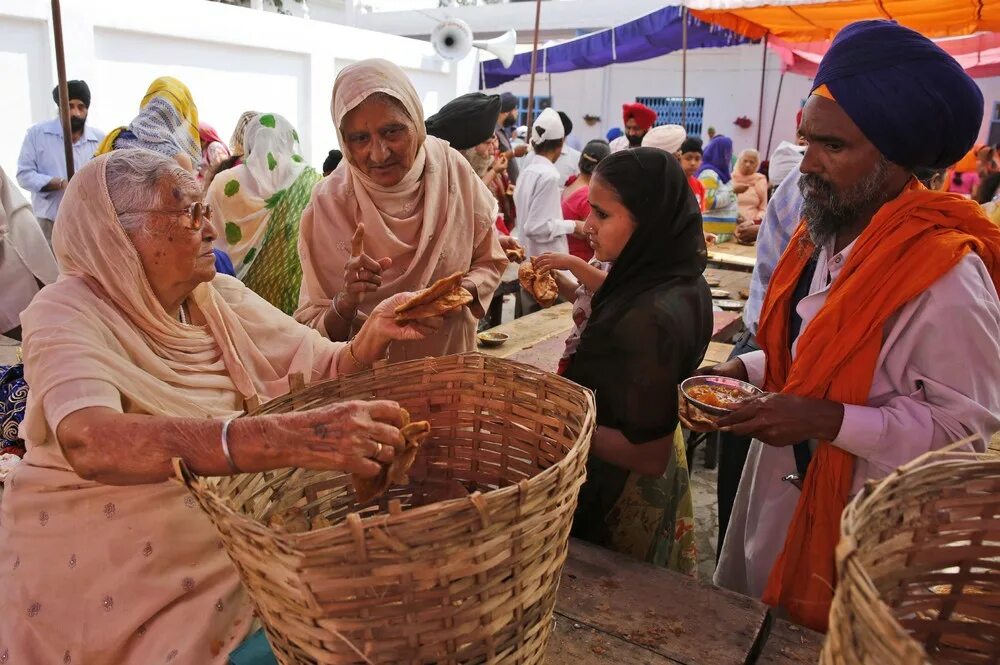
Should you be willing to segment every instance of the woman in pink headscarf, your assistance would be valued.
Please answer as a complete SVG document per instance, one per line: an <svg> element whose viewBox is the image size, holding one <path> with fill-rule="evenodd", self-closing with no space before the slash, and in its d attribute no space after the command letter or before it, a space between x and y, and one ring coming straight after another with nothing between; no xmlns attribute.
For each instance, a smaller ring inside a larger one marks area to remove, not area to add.
<svg viewBox="0 0 1000 665"><path fill-rule="evenodd" d="M215 171L226 160L231 156L229 149L213 127L203 122L198 125L202 156L201 164L198 176L199 180L203 180L210 171Z"/></svg>
<svg viewBox="0 0 1000 665"><path fill-rule="evenodd" d="M388 355L392 361L470 351L475 349L476 319L482 318L508 262L493 227L498 210L496 199L461 154L425 132L424 117L416 91L401 69L388 61L375 59L352 64L339 73L333 89L332 114L347 169L343 165L317 185L301 220L299 247L304 279L295 318L334 340L347 340L380 302L399 292L421 289L441 278L461 271L463 286L474 295L470 305L447 316L442 330L422 340L392 344ZM360 226L364 227L364 254L352 258L351 239Z"/></svg>
<svg viewBox="0 0 1000 665"><path fill-rule="evenodd" d="M238 418L246 402L286 394L292 372L319 380L362 369L383 356L390 341L419 338L441 324L398 326L393 307L410 296L403 293L376 309L349 344L332 343L273 308L234 278L215 273L212 246L216 233L195 178L170 158L149 151L124 149L94 159L72 178L52 238L61 273L56 283L42 290L22 315L25 377L30 389L22 432L28 450L22 461L8 476L0 512L0 587L10 620L0 621L0 663L111 663L122 665L174 662L221 665L253 628L253 612L238 575L209 521L179 483L171 482L173 458L181 458L195 473L225 475L290 467L342 470L365 477L375 476L402 444L400 409L393 401L356 401L295 413Z"/></svg>

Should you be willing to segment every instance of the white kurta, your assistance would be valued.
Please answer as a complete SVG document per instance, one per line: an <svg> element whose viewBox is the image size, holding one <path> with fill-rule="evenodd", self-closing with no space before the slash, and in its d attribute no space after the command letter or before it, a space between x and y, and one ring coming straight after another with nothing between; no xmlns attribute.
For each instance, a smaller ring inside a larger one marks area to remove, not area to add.
<svg viewBox="0 0 1000 665"><path fill-rule="evenodd" d="M538 256L547 252L568 253L568 245L567 234L573 233L576 227L574 221L563 219L559 181L559 172L549 159L536 156L520 174L518 184L515 189L514 198L517 214L517 223L514 234L524 246L528 256Z"/></svg>
<svg viewBox="0 0 1000 665"><path fill-rule="evenodd" d="M846 405L841 431L832 443L856 456L851 496L860 491L867 480L883 478L900 466L933 449L938 449L973 433L988 438L1000 428L1000 300L981 258L971 253L924 292L900 309L887 323L867 406ZM773 447L754 439L747 459L714 580L716 584L753 597L762 597L772 566L781 550L800 494L799 490L781 478L797 471L792 447ZM827 248L821 252L809 294L797 306L804 331L823 306L831 287L853 246L833 256ZM762 386L766 361L763 350L740 356L754 385Z"/></svg>
<svg viewBox="0 0 1000 665"><path fill-rule="evenodd" d="M56 280L58 273L56 261L30 206L10 179L0 169L0 334L20 326L19 316L43 286Z"/></svg>
<svg viewBox="0 0 1000 665"><path fill-rule="evenodd" d="M571 177L580 173L579 168L579 164L581 152L565 144L559 156L554 163L554 165L559 175L558 181L559 189L562 190L566 188L566 183ZM519 169L524 170L533 162L537 159L546 160L533 152L530 152L519 160Z"/></svg>

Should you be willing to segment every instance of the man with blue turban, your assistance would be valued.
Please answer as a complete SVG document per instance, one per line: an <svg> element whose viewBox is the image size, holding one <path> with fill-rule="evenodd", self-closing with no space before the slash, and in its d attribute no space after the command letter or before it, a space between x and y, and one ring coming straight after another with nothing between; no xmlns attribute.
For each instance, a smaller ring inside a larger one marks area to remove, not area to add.
<svg viewBox="0 0 1000 665"><path fill-rule="evenodd" d="M834 558L842 508L868 481L879 479L922 454L973 434L984 437L968 447L980 449L1000 427L1000 235L976 203L957 195L927 190L912 174L916 167L943 167L957 161L975 142L983 115L983 96L954 58L916 32L889 21L863 21L843 28L820 64L813 91L804 108L801 133L809 143L799 171L803 221L773 272L756 337L762 350L744 354L707 372L748 380L766 391L716 423L725 431L753 438L716 573L716 583L762 599L802 624L824 631L836 581Z"/></svg>

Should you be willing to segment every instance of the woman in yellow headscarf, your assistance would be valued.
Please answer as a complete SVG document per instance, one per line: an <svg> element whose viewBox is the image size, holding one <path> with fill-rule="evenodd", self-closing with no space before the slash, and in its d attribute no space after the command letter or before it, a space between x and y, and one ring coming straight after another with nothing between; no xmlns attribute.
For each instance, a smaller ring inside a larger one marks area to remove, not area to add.
<svg viewBox="0 0 1000 665"><path fill-rule="evenodd" d="M191 172L198 172L201 160L201 150L198 126L198 111L188 87L174 77L159 77L152 82L142 100L139 113L127 127L120 127L108 133L96 151L97 155L124 148L140 148L154 151L175 159L182 167Z"/></svg>

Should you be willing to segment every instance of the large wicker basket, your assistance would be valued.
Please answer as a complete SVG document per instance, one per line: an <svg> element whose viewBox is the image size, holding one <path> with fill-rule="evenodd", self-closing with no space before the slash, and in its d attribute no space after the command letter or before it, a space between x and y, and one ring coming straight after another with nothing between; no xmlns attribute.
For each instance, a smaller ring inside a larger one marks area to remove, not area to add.
<svg viewBox="0 0 1000 665"><path fill-rule="evenodd" d="M822 665L981 664L1000 662L1000 458L969 453L939 452L922 456L876 485L869 485L846 508L842 521L842 537L837 552L839 582L831 610L829 629L822 656Z"/></svg>
<svg viewBox="0 0 1000 665"><path fill-rule="evenodd" d="M394 488L374 505L358 506L348 474L326 471L286 470L221 478L193 476L178 464L183 480L213 521L251 596L278 658L284 663L540 663L549 636L556 592L595 420L593 394L574 383L525 365L473 353L394 364L298 389L253 411L252 415L282 413L349 399L389 399L398 401L416 420L429 419L433 428L410 473L410 485ZM461 497L434 502L444 492Z"/></svg>

